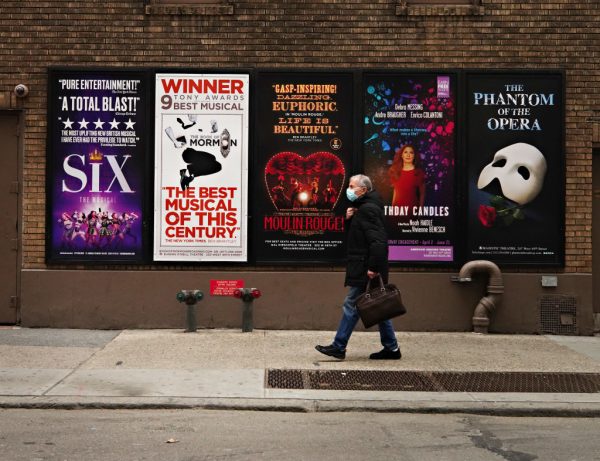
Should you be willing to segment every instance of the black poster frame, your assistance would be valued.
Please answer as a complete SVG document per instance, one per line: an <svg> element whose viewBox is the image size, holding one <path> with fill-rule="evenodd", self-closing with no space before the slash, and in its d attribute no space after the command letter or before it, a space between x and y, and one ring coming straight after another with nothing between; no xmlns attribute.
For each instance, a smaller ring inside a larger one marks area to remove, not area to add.
<svg viewBox="0 0 600 461"><path fill-rule="evenodd" d="M226 73L246 73L250 75L248 185L247 262L218 262L222 267L239 267L273 265L314 266L343 265L345 261L345 235L340 238L344 241L335 257L298 259L281 252L281 257L265 256L261 245L265 238L260 228L261 214L265 212L265 202L258 199L264 194L264 167L261 163L260 138L256 131L261 129L260 99L265 95L259 92L260 77L264 75L315 75L328 76L347 75L351 82L348 86L349 100L346 107L352 112L349 124L351 147L344 158L346 170L343 189L352 174L364 173L363 127L365 81L368 75L452 75L455 81L456 131L454 142L454 208L455 230L452 239L454 250L454 261L391 261L390 266L407 267L454 267L472 259L489 259L504 267L537 267L560 268L565 266L566 127L565 123L566 85L566 71L559 69L537 69L533 70L511 69L492 70L472 69L350 69L337 70L318 68L313 69L275 68L256 69L244 68L222 69L154 67L146 68L75 67L49 67L47 79L48 87L46 165L46 213L45 256L49 265L112 265L137 264L214 266L215 262L157 261L152 260L154 188L154 112L156 108L154 86L156 74L161 72ZM55 203L53 196L56 178L54 151L57 133L52 128L58 113L58 95L56 80L62 76L76 76L91 74L117 76L135 74L144 81L145 89L141 95L146 109L143 119L146 129L139 137L144 158L139 170L140 180L144 191L141 195L142 218L141 223L142 247L136 258L58 258L52 254L52 240L51 233ZM469 83L472 76L485 76L504 80L510 76L523 76L530 79L536 76L551 77L557 81L557 91L560 95L560 104L556 109L557 124L553 130L557 145L562 154L553 159L555 169L560 172L554 183L558 186L556 209L555 257L543 260L530 257L509 260L498 260L491 256L477 257L471 254L473 234L470 230L469 183L472 179L469 170L469 137L471 126ZM342 193L335 207L345 209L349 204Z"/></svg>

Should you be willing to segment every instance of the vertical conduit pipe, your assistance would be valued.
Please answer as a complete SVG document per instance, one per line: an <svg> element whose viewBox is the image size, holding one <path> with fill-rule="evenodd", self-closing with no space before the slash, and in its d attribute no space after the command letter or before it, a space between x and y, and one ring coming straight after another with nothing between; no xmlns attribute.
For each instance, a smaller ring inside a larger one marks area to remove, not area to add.
<svg viewBox="0 0 600 461"><path fill-rule="evenodd" d="M475 308L472 320L475 333L488 333L488 329L490 321L489 317L491 312L494 311L500 302L504 291L503 281L501 272L497 265L490 261L484 260L475 260L467 263L460 269L458 277L453 276L452 280L458 282L470 282L472 279L472 274L478 272L483 272L488 274L489 278L486 295L479 302Z"/></svg>

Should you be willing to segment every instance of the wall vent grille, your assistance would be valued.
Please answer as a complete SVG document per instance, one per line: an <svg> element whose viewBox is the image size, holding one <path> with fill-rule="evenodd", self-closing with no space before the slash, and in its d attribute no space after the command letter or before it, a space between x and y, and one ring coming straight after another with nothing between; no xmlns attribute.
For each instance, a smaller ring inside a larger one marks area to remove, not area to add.
<svg viewBox="0 0 600 461"><path fill-rule="evenodd" d="M577 305L575 296L565 295L545 295L540 298L540 324L542 333L560 335L577 335Z"/></svg>

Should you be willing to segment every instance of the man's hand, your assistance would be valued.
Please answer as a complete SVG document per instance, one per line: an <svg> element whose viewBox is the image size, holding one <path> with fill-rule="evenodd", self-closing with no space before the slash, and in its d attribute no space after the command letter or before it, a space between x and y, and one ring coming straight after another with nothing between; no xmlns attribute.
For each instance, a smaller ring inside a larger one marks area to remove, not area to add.
<svg viewBox="0 0 600 461"><path fill-rule="evenodd" d="M354 214L356 212L357 208L352 207L348 207L346 211L346 219L350 219Z"/></svg>
<svg viewBox="0 0 600 461"><path fill-rule="evenodd" d="M378 276L379 274L379 273L368 270L367 274L370 279L374 279L373 278Z"/></svg>

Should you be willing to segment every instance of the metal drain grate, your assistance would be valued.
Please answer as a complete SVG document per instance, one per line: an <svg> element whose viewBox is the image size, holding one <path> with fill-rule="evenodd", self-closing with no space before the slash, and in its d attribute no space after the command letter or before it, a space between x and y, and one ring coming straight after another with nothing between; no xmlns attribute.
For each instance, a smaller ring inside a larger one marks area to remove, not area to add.
<svg viewBox="0 0 600 461"><path fill-rule="evenodd" d="M542 333L546 333L560 335L577 335L577 318L576 299L574 296L562 295L546 295L540 297L540 324Z"/></svg>
<svg viewBox="0 0 600 461"><path fill-rule="evenodd" d="M270 369L267 373L267 378L266 380L268 388L293 389L304 389L303 374L306 374L301 370L288 370Z"/></svg>
<svg viewBox="0 0 600 461"><path fill-rule="evenodd" d="M433 372L407 371L355 370L326 371L316 370L286 370L268 369L266 382L268 388L289 389L401 391L446 392L508 392L527 393L531 392L544 393L600 393L600 374L590 373L540 373L518 372Z"/></svg>
<svg viewBox="0 0 600 461"><path fill-rule="evenodd" d="M414 372L396 373L392 373L385 371L327 371L309 372L309 381L312 389L358 390L406 391L434 391L432 384L425 379L418 373Z"/></svg>
<svg viewBox="0 0 600 461"><path fill-rule="evenodd" d="M432 379L436 380L445 391L452 392L511 392L526 393L530 392L549 393L591 393L600 392L600 375L593 375L569 373L534 373L512 372L508 373L494 372L473 372L469 373L436 373L432 375Z"/></svg>

